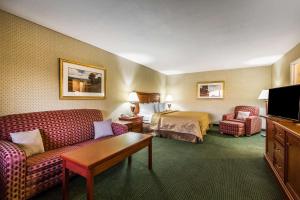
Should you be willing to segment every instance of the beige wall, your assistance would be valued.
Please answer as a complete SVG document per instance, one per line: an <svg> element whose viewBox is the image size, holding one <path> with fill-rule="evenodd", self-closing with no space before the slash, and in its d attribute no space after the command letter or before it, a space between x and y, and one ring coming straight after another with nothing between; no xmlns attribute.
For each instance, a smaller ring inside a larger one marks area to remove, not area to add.
<svg viewBox="0 0 300 200"><path fill-rule="evenodd" d="M0 115L27 112L47 110L82 108L94 108L103 110L105 117L116 117L121 113L129 110L129 106L126 102L128 94L131 90L135 90L149 92L160 92L164 94L166 78L165 76L155 71L127 60L105 51L72 38L7 13L0 10L0 67L1 71L0 78ZM107 70L107 98L104 100L59 100L59 72L58 59L59 57L89 64L104 66Z"/></svg>
<svg viewBox="0 0 300 200"><path fill-rule="evenodd" d="M299 58L300 58L300 43L288 52L278 61L274 64L272 66L272 87L275 87L289 85L290 83L290 65L291 63Z"/></svg>
<svg viewBox="0 0 300 200"><path fill-rule="evenodd" d="M222 114L232 111L234 106L239 105L259 105L264 113L264 102L257 99L262 89L267 89L271 87L271 67L256 67L254 68L250 68L230 70L211 71L207 72L194 73L179 75L167 76L167 93L172 95L174 99L173 107L181 110L200 111L205 111L211 113L212 120L217 120L221 119ZM224 99L196 99L196 86L197 82L212 81L218 81L220 80L225 81Z"/></svg>

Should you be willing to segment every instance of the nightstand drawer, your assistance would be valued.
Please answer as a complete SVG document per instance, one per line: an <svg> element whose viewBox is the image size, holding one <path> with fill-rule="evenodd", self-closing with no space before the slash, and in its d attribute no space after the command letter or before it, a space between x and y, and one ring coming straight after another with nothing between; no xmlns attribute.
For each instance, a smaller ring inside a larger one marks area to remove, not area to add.
<svg viewBox="0 0 300 200"><path fill-rule="evenodd" d="M132 126L131 130L134 132L142 132L143 127L142 124L143 123L134 123Z"/></svg>

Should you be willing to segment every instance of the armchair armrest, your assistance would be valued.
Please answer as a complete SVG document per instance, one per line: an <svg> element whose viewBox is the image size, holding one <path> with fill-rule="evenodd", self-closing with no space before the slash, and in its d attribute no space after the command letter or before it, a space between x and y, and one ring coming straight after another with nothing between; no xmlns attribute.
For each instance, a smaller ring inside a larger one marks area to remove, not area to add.
<svg viewBox="0 0 300 200"><path fill-rule="evenodd" d="M112 129L115 135L120 135L125 133L128 132L128 127L125 125L114 122L112 122Z"/></svg>
<svg viewBox="0 0 300 200"><path fill-rule="evenodd" d="M251 135L255 133L257 133L261 131L262 121L260 117L258 116L251 116L247 118L246 117L245 126L245 131L246 135Z"/></svg>
<svg viewBox="0 0 300 200"><path fill-rule="evenodd" d="M222 120L230 120L234 119L235 113L230 113L228 114L224 114L222 118Z"/></svg>
<svg viewBox="0 0 300 200"><path fill-rule="evenodd" d="M11 142L0 140L0 199L25 199L25 190L26 170L26 155L24 151L19 147Z"/></svg>

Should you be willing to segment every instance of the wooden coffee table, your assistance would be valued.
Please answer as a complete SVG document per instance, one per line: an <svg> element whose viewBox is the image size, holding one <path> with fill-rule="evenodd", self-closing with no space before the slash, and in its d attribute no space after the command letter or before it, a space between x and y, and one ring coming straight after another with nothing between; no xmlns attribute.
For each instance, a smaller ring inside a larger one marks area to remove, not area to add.
<svg viewBox="0 0 300 200"><path fill-rule="evenodd" d="M148 146L148 167L150 171L152 168L152 135L130 132L125 134L103 140L84 146L82 148L65 153L61 155L63 162L63 199L66 200L68 199L68 194L69 170L86 178L87 184L87 199L92 200L93 196L94 176L104 171L128 157L128 163L131 164L131 155L136 152Z"/></svg>

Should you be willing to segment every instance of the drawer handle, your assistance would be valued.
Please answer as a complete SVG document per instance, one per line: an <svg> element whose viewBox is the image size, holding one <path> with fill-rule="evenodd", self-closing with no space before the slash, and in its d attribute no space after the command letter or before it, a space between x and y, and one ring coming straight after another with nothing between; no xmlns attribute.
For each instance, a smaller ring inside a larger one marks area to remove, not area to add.
<svg viewBox="0 0 300 200"><path fill-rule="evenodd" d="M293 145L287 142L287 146L291 146Z"/></svg>
<svg viewBox="0 0 300 200"><path fill-rule="evenodd" d="M276 149L276 151L280 152L281 150L280 149Z"/></svg>

